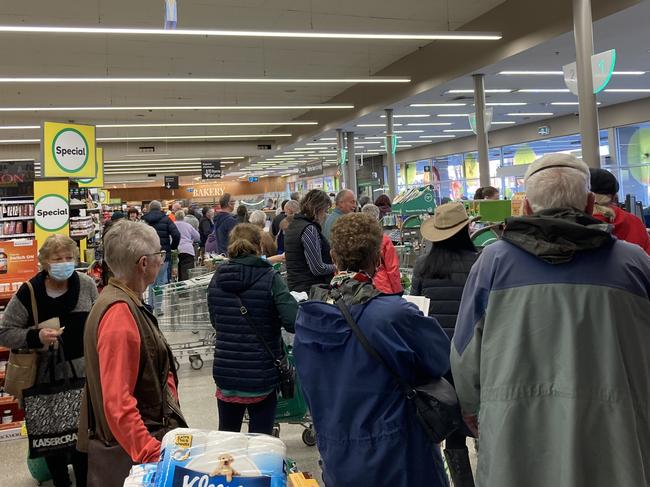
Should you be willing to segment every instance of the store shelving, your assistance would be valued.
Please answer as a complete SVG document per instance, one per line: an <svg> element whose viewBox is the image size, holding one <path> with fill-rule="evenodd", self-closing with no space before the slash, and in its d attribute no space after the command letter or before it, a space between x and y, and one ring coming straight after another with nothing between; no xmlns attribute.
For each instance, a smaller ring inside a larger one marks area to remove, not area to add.
<svg viewBox="0 0 650 487"><path fill-rule="evenodd" d="M33 214L32 216L26 216L8 217L4 217L0 218L0 222L5 221L25 220L33 220L34 218Z"/></svg>
<svg viewBox="0 0 650 487"><path fill-rule="evenodd" d="M18 234L0 235L0 239L6 239L25 238L34 237L36 233L21 233L23 234Z"/></svg>

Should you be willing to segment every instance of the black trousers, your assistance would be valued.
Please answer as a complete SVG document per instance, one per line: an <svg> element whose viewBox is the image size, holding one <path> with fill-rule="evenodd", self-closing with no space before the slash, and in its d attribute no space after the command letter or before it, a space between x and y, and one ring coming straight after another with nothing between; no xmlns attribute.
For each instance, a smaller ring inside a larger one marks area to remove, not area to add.
<svg viewBox="0 0 650 487"><path fill-rule="evenodd" d="M189 280L189 270L195 267L194 256L190 254L184 253L179 253L178 270L178 280L180 281Z"/></svg>
<svg viewBox="0 0 650 487"><path fill-rule="evenodd" d="M248 410L249 418L249 433L272 434L275 421L275 415L277 403L277 395L273 391L267 398L258 403L246 405L246 404L229 403L218 399L219 431L240 432L243 421L245 411Z"/></svg>
<svg viewBox="0 0 650 487"><path fill-rule="evenodd" d="M54 487L67 487L72 486L68 471L68 465L72 463L77 487L86 487L87 481L87 454L75 450L60 453L56 453L45 456L45 460L52 477Z"/></svg>

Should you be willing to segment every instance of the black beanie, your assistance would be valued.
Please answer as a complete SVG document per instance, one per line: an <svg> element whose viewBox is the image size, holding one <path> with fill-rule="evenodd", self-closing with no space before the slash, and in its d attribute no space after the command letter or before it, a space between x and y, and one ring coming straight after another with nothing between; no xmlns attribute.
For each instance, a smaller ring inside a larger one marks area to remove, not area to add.
<svg viewBox="0 0 650 487"><path fill-rule="evenodd" d="M591 191L596 194L603 195L617 195L619 190L619 184L615 176L607 170L601 169L590 169L591 181Z"/></svg>

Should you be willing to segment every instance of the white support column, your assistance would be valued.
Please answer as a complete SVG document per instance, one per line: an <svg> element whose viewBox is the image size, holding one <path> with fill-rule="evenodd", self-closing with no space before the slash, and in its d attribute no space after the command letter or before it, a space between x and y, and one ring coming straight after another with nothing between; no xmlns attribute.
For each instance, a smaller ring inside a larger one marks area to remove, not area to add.
<svg viewBox="0 0 650 487"><path fill-rule="evenodd" d="M486 106L484 80L484 74L473 74L474 84L475 112L476 116L476 126L477 140L478 160L480 180L480 187L490 186L490 171L489 162L488 139L485 116L486 110Z"/></svg>
<svg viewBox="0 0 650 487"><path fill-rule="evenodd" d="M345 146L344 134L342 129L337 129L337 165L339 173L340 173L341 189L346 188L348 183L346 172L344 152Z"/></svg>
<svg viewBox="0 0 650 487"><path fill-rule="evenodd" d="M393 200L397 194L397 174L395 156L395 142L393 128L393 109L385 109L386 121L386 150L387 154L386 161L388 178L387 182L388 188L388 196Z"/></svg>
<svg viewBox="0 0 650 487"><path fill-rule="evenodd" d="M599 121L596 97L594 93L592 64L593 48L593 26L591 6L591 0L573 0L574 30L576 50L576 59L579 100L579 120L582 148L582 159L589 167L600 168Z"/></svg>
<svg viewBox="0 0 650 487"><path fill-rule="evenodd" d="M357 172L354 132L347 132L347 188L353 191L355 198L358 197Z"/></svg>

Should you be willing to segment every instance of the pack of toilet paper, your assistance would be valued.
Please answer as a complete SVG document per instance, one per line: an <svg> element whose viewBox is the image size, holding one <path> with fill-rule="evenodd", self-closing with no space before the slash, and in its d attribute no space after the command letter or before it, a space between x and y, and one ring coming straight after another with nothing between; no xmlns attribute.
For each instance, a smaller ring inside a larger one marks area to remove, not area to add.
<svg viewBox="0 0 650 487"><path fill-rule="evenodd" d="M154 487L155 483L155 476L158 465L157 463L151 463L145 464L136 465L131 468L129 476L125 480L123 487Z"/></svg>
<svg viewBox="0 0 650 487"><path fill-rule="evenodd" d="M155 475L155 487L286 487L286 474L285 470L286 448L282 441L272 436L214 431L195 429L175 429L165 435L162 442L161 457Z"/></svg>

